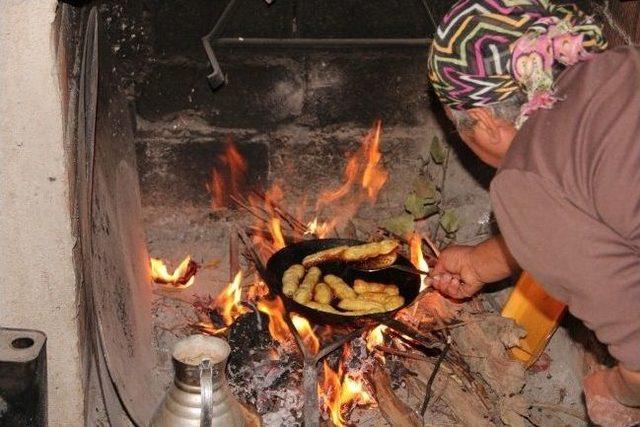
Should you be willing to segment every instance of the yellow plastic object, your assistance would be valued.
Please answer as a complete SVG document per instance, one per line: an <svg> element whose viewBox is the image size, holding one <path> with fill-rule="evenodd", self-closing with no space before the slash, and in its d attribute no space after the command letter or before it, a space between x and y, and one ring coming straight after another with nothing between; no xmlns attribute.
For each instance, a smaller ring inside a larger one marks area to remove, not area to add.
<svg viewBox="0 0 640 427"><path fill-rule="evenodd" d="M549 340L557 328L566 308L564 304L547 294L529 273L523 271L502 311L502 316L514 319L516 323L526 331L526 336L520 339L519 346L511 348L511 353L514 358L525 363L528 368L535 362L542 353Z"/></svg>

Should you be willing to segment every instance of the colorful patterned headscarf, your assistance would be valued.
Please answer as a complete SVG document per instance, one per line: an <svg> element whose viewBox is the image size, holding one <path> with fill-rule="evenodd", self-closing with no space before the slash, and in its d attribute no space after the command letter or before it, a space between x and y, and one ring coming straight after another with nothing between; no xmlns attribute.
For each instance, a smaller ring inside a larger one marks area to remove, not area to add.
<svg viewBox="0 0 640 427"><path fill-rule="evenodd" d="M429 55L429 78L440 100L451 108L460 110L490 105L502 101L519 92L525 94L528 101L522 108L521 116L516 123L518 127L534 111L540 108L549 108L558 100L554 95L554 72L562 65L568 66L587 59L607 46L600 27L574 6L553 6L546 0L459 0L442 20L436 32Z"/></svg>

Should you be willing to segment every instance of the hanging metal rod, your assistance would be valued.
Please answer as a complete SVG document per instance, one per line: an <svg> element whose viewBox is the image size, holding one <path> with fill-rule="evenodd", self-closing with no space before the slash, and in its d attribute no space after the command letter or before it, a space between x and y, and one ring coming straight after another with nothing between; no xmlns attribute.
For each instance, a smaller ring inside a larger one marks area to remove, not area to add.
<svg viewBox="0 0 640 427"><path fill-rule="evenodd" d="M210 40L211 45L218 47L233 46L255 46L288 47L322 48L335 47L404 47L409 46L422 47L426 47L431 43L431 39L425 38L318 38L247 38L237 37L235 38L221 38Z"/></svg>

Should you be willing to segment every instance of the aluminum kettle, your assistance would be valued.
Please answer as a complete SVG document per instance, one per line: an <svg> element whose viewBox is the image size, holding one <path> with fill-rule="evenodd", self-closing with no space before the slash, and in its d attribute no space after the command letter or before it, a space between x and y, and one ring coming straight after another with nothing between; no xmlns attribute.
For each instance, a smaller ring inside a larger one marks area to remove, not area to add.
<svg viewBox="0 0 640 427"><path fill-rule="evenodd" d="M203 335L192 335L180 341L175 345L172 357L175 371L174 381L151 420L150 427L244 427L247 423L243 409L229 389L225 373L226 364L230 351L228 343L220 338Z"/></svg>

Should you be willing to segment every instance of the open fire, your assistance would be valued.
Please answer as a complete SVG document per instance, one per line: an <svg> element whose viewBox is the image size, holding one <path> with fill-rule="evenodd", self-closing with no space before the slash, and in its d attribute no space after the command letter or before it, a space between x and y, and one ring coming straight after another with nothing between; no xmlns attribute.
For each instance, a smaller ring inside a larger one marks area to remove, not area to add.
<svg viewBox="0 0 640 427"><path fill-rule="evenodd" d="M151 279L156 283L166 285L164 288L183 289L193 285L195 281L195 275L198 269L198 264L193 261L190 256L187 256L177 267L172 274L168 274L168 268L162 259L150 258L150 271Z"/></svg>
<svg viewBox="0 0 640 427"><path fill-rule="evenodd" d="M248 165L231 141L227 140L224 154L219 158L218 167L212 171L210 181L207 186L212 198L212 209L220 209L234 204L254 212L259 212L249 230L252 242L264 259L287 245L288 241L302 240L306 237L319 238L329 236L352 217L363 203L374 203L388 178L388 174L383 165L380 147L382 123L378 121L365 137L359 149L348 156L341 184L336 188L321 192L316 200L312 220L305 220L284 211L284 191L280 185L274 185L265 192L246 189ZM222 324L198 324L199 331L212 334L224 334L240 316L251 311L252 306L268 317L268 330L272 340L291 349L292 332L285 318L287 313L280 297L269 298L265 283L259 280L249 286L243 299L242 290L243 273L239 270L234 278L210 304L209 309L217 314ZM369 384L361 371L350 369L346 362L350 357L351 347L346 343L334 369L326 358L322 365L322 377L318 382L317 391L322 409L335 426L345 425L351 411L357 406L368 406L376 403ZM197 265L188 257L170 275L166 265L158 259L151 259L152 278L155 282L178 288L184 288L194 284ZM307 319L296 313L291 313L291 323L310 354L315 356L334 332L330 326L312 326ZM363 333L367 353L383 364L386 359L376 348L398 338L388 335L388 327L381 325ZM428 267L422 252L420 235L415 234L408 237L411 261L419 268L427 271ZM339 214L325 220L320 219L329 205ZM304 212L304 207L298 206L297 212ZM421 290L426 286L423 275ZM279 357L273 351L270 357Z"/></svg>

